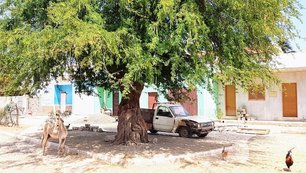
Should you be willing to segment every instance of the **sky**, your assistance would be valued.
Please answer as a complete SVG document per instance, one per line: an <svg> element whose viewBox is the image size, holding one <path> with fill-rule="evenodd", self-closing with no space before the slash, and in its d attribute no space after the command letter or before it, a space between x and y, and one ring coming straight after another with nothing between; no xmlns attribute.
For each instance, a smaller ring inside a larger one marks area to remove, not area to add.
<svg viewBox="0 0 306 173"><path fill-rule="evenodd" d="M299 33L299 35L303 38L299 39L297 38L291 41L291 45L292 45L295 51L300 52L306 52L306 0L299 0L304 9L301 9L300 11L301 15L300 18L303 23L297 20L294 20L294 24L296 28ZM300 50L299 50L295 44L297 44L300 48Z"/></svg>

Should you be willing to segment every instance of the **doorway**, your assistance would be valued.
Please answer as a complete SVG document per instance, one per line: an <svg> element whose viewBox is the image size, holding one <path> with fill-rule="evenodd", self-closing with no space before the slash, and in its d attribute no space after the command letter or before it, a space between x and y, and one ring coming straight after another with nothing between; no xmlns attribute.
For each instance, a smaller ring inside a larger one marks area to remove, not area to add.
<svg viewBox="0 0 306 173"><path fill-rule="evenodd" d="M282 103L283 113L283 117L297 117L297 88L296 83L282 83Z"/></svg>
<svg viewBox="0 0 306 173"><path fill-rule="evenodd" d="M157 103L157 96L158 98L157 92L149 92L148 95L148 108L152 109L155 107L152 107L157 105L154 103Z"/></svg>
<svg viewBox="0 0 306 173"><path fill-rule="evenodd" d="M65 92L61 92L60 95L60 112L63 113L66 111L66 103L67 93Z"/></svg>
<svg viewBox="0 0 306 173"><path fill-rule="evenodd" d="M236 92L235 85L226 85L225 88L225 98L226 114L228 116L236 116Z"/></svg>

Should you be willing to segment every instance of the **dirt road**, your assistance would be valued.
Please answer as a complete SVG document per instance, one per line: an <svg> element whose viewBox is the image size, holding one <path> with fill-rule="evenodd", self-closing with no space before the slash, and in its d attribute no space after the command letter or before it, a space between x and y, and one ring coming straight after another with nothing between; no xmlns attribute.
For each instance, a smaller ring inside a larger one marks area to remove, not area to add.
<svg viewBox="0 0 306 173"><path fill-rule="evenodd" d="M209 167L204 169L203 168L204 172L231 172L235 173L244 172L250 173L281 172L287 172L283 169L286 168L285 161L285 156L288 150L294 147L293 152L294 165L291 168L291 172L295 172L304 173L306 172L306 134L272 134L267 136L260 136L252 137L248 142L249 155L247 159L243 162L243 155L247 155L247 153L240 152L233 155L229 154L227 161L221 161L217 158L209 158L209 160L201 161L201 165L206 165Z"/></svg>
<svg viewBox="0 0 306 173"><path fill-rule="evenodd" d="M233 172L237 173L242 172L255 173L266 172L284 172L285 164L284 163L286 152L294 146L293 153L294 163L291 168L291 172L297 172L306 173L306 134L273 133L266 135L255 136L229 132L213 132L206 138L202 139L204 144L210 144L214 141L221 140L220 138L226 138L225 141L234 143L240 147L239 151L230 152L225 161L220 159L220 154L207 156L198 155L193 158L186 157L185 159L180 159L171 163L168 162L148 165L129 165L123 162L118 164L108 164L103 161L94 159L86 158L72 153L66 156L58 157L55 149L50 149L49 155L42 156L40 145L1 135L0 139L0 166L1 172L7 172L11 173L20 172L67 172L71 173L78 172L144 172L148 173L153 172L173 172L177 173L196 172ZM171 138L182 143L185 141L180 138ZM287 131L284 126L282 132ZM185 147L194 147L189 144ZM198 142L194 139L194 145ZM186 138L185 140L191 140Z"/></svg>

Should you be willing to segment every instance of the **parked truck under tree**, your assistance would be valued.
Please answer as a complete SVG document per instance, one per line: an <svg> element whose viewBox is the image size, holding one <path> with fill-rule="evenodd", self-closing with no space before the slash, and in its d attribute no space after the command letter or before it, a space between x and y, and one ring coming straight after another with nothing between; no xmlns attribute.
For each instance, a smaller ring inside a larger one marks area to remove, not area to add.
<svg viewBox="0 0 306 173"><path fill-rule="evenodd" d="M179 104L165 103L159 103L152 109L141 109L141 113L147 125L147 129L152 133L157 133L158 131L162 132L177 133L182 137L192 137L194 133L199 137L203 137L207 136L209 132L213 131L214 127L214 122L202 116L192 116L183 106Z"/></svg>

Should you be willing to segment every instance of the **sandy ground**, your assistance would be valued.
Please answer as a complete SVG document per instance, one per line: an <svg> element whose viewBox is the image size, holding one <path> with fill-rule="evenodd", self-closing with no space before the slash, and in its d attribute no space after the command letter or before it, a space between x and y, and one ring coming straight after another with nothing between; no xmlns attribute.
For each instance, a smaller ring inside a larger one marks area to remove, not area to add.
<svg viewBox="0 0 306 173"><path fill-rule="evenodd" d="M220 159L220 155L213 155L204 157L198 156L192 159L188 158L178 160L172 163L145 165L113 164L109 164L104 161L82 157L78 155L69 154L64 156L58 157L55 149L50 149L48 156L42 156L41 150L37 145L25 142L26 141L19 141L14 138L6 141L5 142L1 141L0 158L1 172L81 172L145 172L174 172L258 172L284 172L285 165L284 160L285 155L288 149L292 147L296 147L293 151L294 164L291 169L291 172L305 172L306 166L306 153L304 145L306 144L306 136L299 134L277 134L275 135L251 137L248 141L246 146L239 151L232 153L230 151L229 155L225 161Z"/></svg>
<svg viewBox="0 0 306 173"><path fill-rule="evenodd" d="M181 138L174 135L167 134L149 135L150 143L130 147L124 146L115 146L104 140L114 135L115 133L78 131L69 131L69 137L67 141L67 146L97 153L116 155L123 155L126 160L133 159L140 160L153 158L157 158L156 155L160 155L162 161L164 157L175 156L184 156L171 162L152 162L148 164L125 162L114 163L110 164L109 162L85 157L81 156L76 153L69 153L63 156L57 156L56 149L50 148L47 156L42 156L42 152L39 145L6 136L0 136L0 164L1 172L68 172L146 172L236 172L285 172L285 156L288 150L294 147L293 152L294 165L291 168L291 172L306 172L306 133L286 133L287 127L277 127L281 128L281 132L271 133L267 135L252 135L223 131L224 132L215 131L211 133L204 139L192 138ZM220 153L216 153L208 155L196 155L193 157L188 157L193 153L203 152L225 146L238 146L236 150L229 150L229 154L226 160L220 160ZM18 134L23 129L14 129L4 127L0 127L0 131L12 132ZM40 138L40 133L30 133L33 138ZM83 120L79 118L78 123L82 124ZM102 120L107 123L114 121L110 119L109 121ZM89 123L91 118L86 118ZM92 118L96 123L97 119Z"/></svg>
<svg viewBox="0 0 306 173"><path fill-rule="evenodd" d="M293 150L293 155L294 163L291 168L291 172L306 172L306 150L305 146L306 142L306 135L302 134L272 134L265 136L257 136L253 137L248 140L249 155L247 159L243 162L239 159L239 155L243 155L243 152L234 153L232 157L230 155L226 162L219 162L213 159L209 159L213 167L208 169L208 172L216 172L214 171L223 172L282 172L286 172L285 157L287 151L293 147L296 147Z"/></svg>
<svg viewBox="0 0 306 173"><path fill-rule="evenodd" d="M231 138L228 137L229 134L216 132L211 133L210 135L203 139L195 137L191 138L182 138L177 135L162 133L164 134L157 134L153 135L149 134L149 143L147 143L129 146L121 145L113 145L111 141L106 140L110 138L112 139L115 137L115 133L102 132L102 133L97 132L81 131L69 131L69 135L66 142L66 145L71 148L76 148L81 150L114 155L123 153L129 157L134 157L138 155L148 158L158 154L169 155L179 155L191 153L207 151L220 148L224 146L230 146L234 144L230 141L235 138L242 138L240 135L235 134L231 134ZM31 137L38 139L41 137L41 133L31 134ZM55 140L49 140L55 143L58 142ZM248 138L247 136L243 138Z"/></svg>

